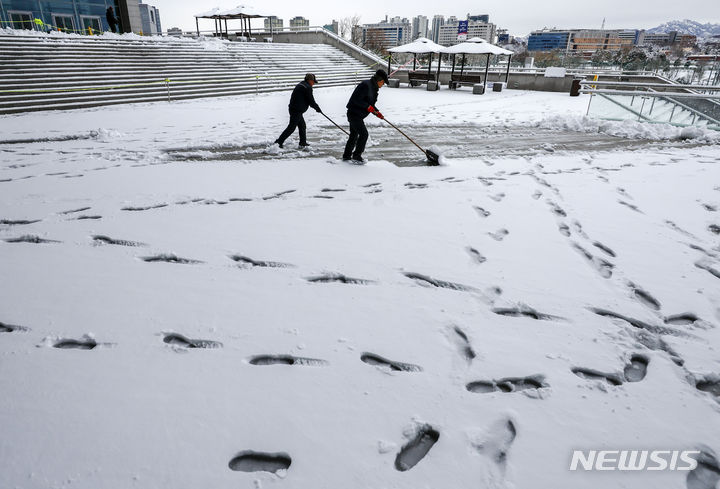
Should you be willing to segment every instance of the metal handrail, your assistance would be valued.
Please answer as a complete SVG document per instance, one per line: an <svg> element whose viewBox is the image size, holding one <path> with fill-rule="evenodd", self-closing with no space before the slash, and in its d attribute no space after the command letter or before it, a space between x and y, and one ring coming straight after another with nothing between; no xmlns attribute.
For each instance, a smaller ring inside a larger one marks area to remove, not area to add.
<svg viewBox="0 0 720 489"><path fill-rule="evenodd" d="M613 95L636 96L661 97L666 97L673 96L671 97L691 98L714 99L720 99L720 94L715 95L691 93L669 92L632 91L626 90L616 90L598 89L582 88L579 92L590 94L608 94Z"/></svg>
<svg viewBox="0 0 720 489"><path fill-rule="evenodd" d="M624 82L622 81L590 81L584 80L579 83L582 85L589 85L598 86L602 85L609 86L616 86L637 87L641 88L645 87L652 88L670 88L674 89L678 88L683 89L700 89L710 91L720 91L720 86L696 85L671 84L655 83Z"/></svg>

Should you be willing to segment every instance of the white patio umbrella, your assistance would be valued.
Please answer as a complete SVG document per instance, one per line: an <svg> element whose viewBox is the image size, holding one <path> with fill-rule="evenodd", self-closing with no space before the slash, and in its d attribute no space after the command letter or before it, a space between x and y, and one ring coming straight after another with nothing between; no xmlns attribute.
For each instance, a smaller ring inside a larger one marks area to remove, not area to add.
<svg viewBox="0 0 720 489"><path fill-rule="evenodd" d="M470 54L483 55L487 55L485 74L484 80L486 81L489 67L489 60L491 55L508 55L508 63L506 75L506 84L509 77L510 62L513 52L492 44L481 38L475 37L463 42L443 49L442 53L453 54L453 64L451 74L454 73L455 63L455 57L458 53L463 55L463 61L461 67L461 77L464 69L464 65L465 55Z"/></svg>
<svg viewBox="0 0 720 489"><path fill-rule="evenodd" d="M413 54L413 72L416 68L417 54L430 54L430 58L428 68L428 74L430 74L433 54L443 52L444 47L426 38L421 37L410 43L392 48L388 50L391 53L388 60L388 72L390 72L391 60L392 53L408 53ZM440 61L438 64L438 75L440 68Z"/></svg>

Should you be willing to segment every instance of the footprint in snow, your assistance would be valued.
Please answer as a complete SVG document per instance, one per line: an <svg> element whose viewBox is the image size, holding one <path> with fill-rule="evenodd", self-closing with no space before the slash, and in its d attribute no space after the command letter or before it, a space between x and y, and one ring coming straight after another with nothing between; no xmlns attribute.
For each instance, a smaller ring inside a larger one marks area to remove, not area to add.
<svg viewBox="0 0 720 489"><path fill-rule="evenodd" d="M711 374L699 380L697 380L695 385L698 390L704 392L709 393L720 401L720 377L716 374Z"/></svg>
<svg viewBox="0 0 720 489"><path fill-rule="evenodd" d="M361 359L364 363L392 371L417 372L423 371L421 367L417 365L390 360L373 353L365 352L361 355Z"/></svg>
<svg viewBox="0 0 720 489"><path fill-rule="evenodd" d="M497 241L503 241L508 234L509 234L509 230L502 228L504 229L500 229L494 233L488 233L488 235Z"/></svg>
<svg viewBox="0 0 720 489"><path fill-rule="evenodd" d="M656 311L659 311L661 308L660 302L656 299L650 294L641 288L630 282L628 285L633 292L637 300L641 303L647 307Z"/></svg>
<svg viewBox="0 0 720 489"><path fill-rule="evenodd" d="M292 462L291 458L288 454L283 452L275 453L269 453L250 451L244 451L239 453L229 461L228 465L230 469L234 471L251 472L268 472L277 474L279 472L288 470Z"/></svg>
<svg viewBox="0 0 720 489"><path fill-rule="evenodd" d="M471 435L471 443L473 448L476 452L484 457L484 461L485 469L482 473L484 478L482 487L504 487L504 485L499 485L506 475L509 452L518 434L515 423L508 418L498 420L494 423L485 431Z"/></svg>
<svg viewBox="0 0 720 489"><path fill-rule="evenodd" d="M549 386L544 381L544 376L539 375L524 377L512 377L493 380L484 380L471 382L466 385L466 389L470 392L477 393L489 393L496 392L511 393L524 391L531 397L538 397L538 390Z"/></svg>
<svg viewBox="0 0 720 489"><path fill-rule="evenodd" d="M6 239L3 241L10 243L26 243L39 244L60 243L60 241L47 239L42 238L36 235L24 235L19 237Z"/></svg>
<svg viewBox="0 0 720 489"><path fill-rule="evenodd" d="M411 469L424 458L439 439L440 433L427 423L418 427L415 432L413 437L403 446L397 455L395 461L395 466L396 470L403 472Z"/></svg>
<svg viewBox="0 0 720 489"><path fill-rule="evenodd" d="M163 337L163 342L171 346L176 347L194 349L194 348L203 349L207 349L222 348L222 343L209 340L195 339L191 339L177 333L165 333Z"/></svg>
<svg viewBox="0 0 720 489"><path fill-rule="evenodd" d="M600 381L611 386L619 386L626 382L638 382L644 379L646 375L649 362L648 358L642 355L634 354L624 368L623 373L606 373L591 369L579 367L572 368L571 371L579 377L587 380Z"/></svg>
<svg viewBox="0 0 720 489"><path fill-rule="evenodd" d="M0 323L0 333L7 333L22 332L26 332L30 329L22 326L8 324L1 322Z"/></svg>
<svg viewBox="0 0 720 489"><path fill-rule="evenodd" d="M260 366L281 365L306 366L325 366L329 364L327 361L320 359L307 358L288 355L257 355L251 358L247 361L252 365Z"/></svg>
<svg viewBox="0 0 720 489"><path fill-rule="evenodd" d="M198 264L203 262L197 260L182 258L177 256L173 254L161 254L157 255L145 257L141 257L141 260L151 263L159 262L163 262L177 264Z"/></svg>
<svg viewBox="0 0 720 489"><path fill-rule="evenodd" d="M716 489L720 480L720 465L714 451L708 447L704 446L696 447L701 453L695 457L698 463L697 467L688 473L686 477L686 489Z"/></svg>

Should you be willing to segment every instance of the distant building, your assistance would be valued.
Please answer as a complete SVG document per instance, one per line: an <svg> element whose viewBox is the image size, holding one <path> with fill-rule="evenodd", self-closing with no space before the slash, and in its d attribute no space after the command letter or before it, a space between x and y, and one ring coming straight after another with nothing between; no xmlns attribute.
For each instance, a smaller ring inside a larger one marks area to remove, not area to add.
<svg viewBox="0 0 720 489"><path fill-rule="evenodd" d="M467 20L471 21L489 23L489 16L488 14L476 15L472 15L468 14L467 16Z"/></svg>
<svg viewBox="0 0 720 489"><path fill-rule="evenodd" d="M116 16L120 22L120 32L128 32L140 33L144 32L141 14L140 0L54 0L50 1L42 0L0 0L0 17L1 25L15 29L21 29L47 31L56 30L89 34L111 30L106 19L106 10L109 6L113 6ZM156 26L156 32L161 30Z"/></svg>
<svg viewBox="0 0 720 489"><path fill-rule="evenodd" d="M616 51L626 47L632 47L633 43L632 39L624 39L619 36L619 31L597 30L581 30L573 33L570 38L568 50L574 52L585 54L591 54L599 50L605 50Z"/></svg>
<svg viewBox="0 0 720 489"><path fill-rule="evenodd" d="M431 40L436 43L438 43L438 39L441 26L445 24L445 18L441 15L435 15L432 20L431 35Z"/></svg>
<svg viewBox="0 0 720 489"><path fill-rule="evenodd" d="M269 16L264 19L264 29L269 32L277 31L281 31L283 28L283 19L279 18L275 16Z"/></svg>
<svg viewBox="0 0 720 489"><path fill-rule="evenodd" d="M338 21L334 20L332 20L331 24L327 24L323 26L323 28L334 33L339 35L339 25Z"/></svg>
<svg viewBox="0 0 720 489"><path fill-rule="evenodd" d="M510 44L514 41L514 37L508 33L507 29L498 29L497 32L497 43L500 44Z"/></svg>
<svg viewBox="0 0 720 489"><path fill-rule="evenodd" d="M588 55L600 50L616 51L626 47L632 47L640 37L639 31L578 29L564 30L553 29L549 30L534 31L530 35L528 41L528 51L551 51L557 49L569 52Z"/></svg>
<svg viewBox="0 0 720 489"><path fill-rule="evenodd" d="M411 42L412 27L408 19L396 17L390 21L386 20L375 24L366 24L362 25L362 34L361 39L362 45L372 49L387 49Z"/></svg>
<svg viewBox="0 0 720 489"><path fill-rule="evenodd" d="M155 7L145 4L141 2L139 5L142 24L142 34L147 35L161 35L162 33L159 10Z"/></svg>
<svg viewBox="0 0 720 489"><path fill-rule="evenodd" d="M411 36L412 40L422 37L427 38L429 33L429 26L428 17L420 15L412 19L412 32Z"/></svg>
<svg viewBox="0 0 720 489"><path fill-rule="evenodd" d="M476 21L468 21L468 26L467 39L478 37L484 39L491 43L497 42L496 35L496 24ZM450 46L458 43L458 26L459 22L457 20L451 21L455 17L451 17L444 25L440 26L439 31L438 39L437 43L444 46Z"/></svg>
<svg viewBox="0 0 720 489"><path fill-rule="evenodd" d="M528 51L548 51L559 49L569 52L584 54L591 54L599 50L609 50L614 51L631 47L637 45L646 45L653 44L665 46L678 45L685 48L693 46L697 41L696 36L681 34L675 31L668 33L651 34L641 30L626 29L622 30L611 30L573 29L566 30L554 29L545 29L531 32L528 41Z"/></svg>
<svg viewBox="0 0 720 489"><path fill-rule="evenodd" d="M554 30L545 30L533 31L528 38L527 50L531 52L538 51L550 51L558 49L566 50L568 47L569 40L573 32L568 30Z"/></svg>
<svg viewBox="0 0 720 489"><path fill-rule="evenodd" d="M176 27L175 27L168 29L167 34L168 36L175 37L182 37L182 33L183 34L181 29Z"/></svg>
<svg viewBox="0 0 720 489"><path fill-rule="evenodd" d="M297 16L291 19L290 19L289 23L291 30L309 30L309 20L304 18L305 17Z"/></svg>
<svg viewBox="0 0 720 489"><path fill-rule="evenodd" d="M633 45L638 45L643 43L645 32L644 30L623 30L619 31L618 35L621 39L630 40Z"/></svg>

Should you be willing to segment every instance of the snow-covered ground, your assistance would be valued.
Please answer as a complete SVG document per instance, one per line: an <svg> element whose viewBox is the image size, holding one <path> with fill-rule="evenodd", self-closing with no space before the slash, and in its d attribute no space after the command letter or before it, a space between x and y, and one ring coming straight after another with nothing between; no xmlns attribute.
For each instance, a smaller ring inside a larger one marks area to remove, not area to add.
<svg viewBox="0 0 720 489"><path fill-rule="evenodd" d="M0 123L0 488L589 488L712 488L716 482L712 452L720 455L720 148L712 132L585 120L586 97L516 91L485 94L383 88L377 107L425 147L437 144L447 154L443 167L397 167L423 161L422 152L370 118L369 164L357 167L339 161L345 136L318 113L306 114L311 151L297 151L295 134L281 151L265 150L286 125L288 93L3 116ZM703 450L704 463L696 471L570 472L572 450L630 450ZM316 90L316 100L330 117L345 127L344 105L353 87ZM591 132L603 141L602 149L559 146L554 135L585 137ZM482 151L489 133L496 139L487 155ZM517 138L548 138L517 146ZM515 151L502 153L502 134Z"/></svg>

